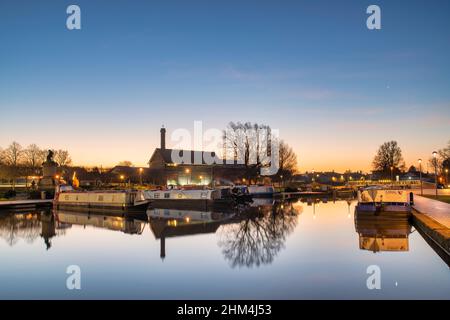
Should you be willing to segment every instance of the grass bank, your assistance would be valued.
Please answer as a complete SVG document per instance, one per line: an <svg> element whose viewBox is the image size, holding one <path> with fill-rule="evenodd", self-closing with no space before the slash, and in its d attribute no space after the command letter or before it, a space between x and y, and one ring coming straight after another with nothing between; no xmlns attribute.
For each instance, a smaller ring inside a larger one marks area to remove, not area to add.
<svg viewBox="0 0 450 320"><path fill-rule="evenodd" d="M450 204L450 195L439 195L437 199L436 198L434 195L424 195L424 197L436 200L443 202L448 203Z"/></svg>

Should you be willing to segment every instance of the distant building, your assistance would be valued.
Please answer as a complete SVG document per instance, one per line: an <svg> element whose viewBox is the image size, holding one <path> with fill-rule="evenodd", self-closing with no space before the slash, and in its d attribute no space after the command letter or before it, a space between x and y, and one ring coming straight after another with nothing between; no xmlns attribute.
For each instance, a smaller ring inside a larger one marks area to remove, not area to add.
<svg viewBox="0 0 450 320"><path fill-rule="evenodd" d="M152 183L160 185L217 185L229 183L241 183L243 182L246 169L245 165L236 163L228 164L223 160L218 158L214 152L168 149L166 147L166 130L163 126L160 131L160 148L155 149L149 161L149 176ZM173 155L177 155L185 160L174 161ZM205 161L210 158L215 161Z"/></svg>

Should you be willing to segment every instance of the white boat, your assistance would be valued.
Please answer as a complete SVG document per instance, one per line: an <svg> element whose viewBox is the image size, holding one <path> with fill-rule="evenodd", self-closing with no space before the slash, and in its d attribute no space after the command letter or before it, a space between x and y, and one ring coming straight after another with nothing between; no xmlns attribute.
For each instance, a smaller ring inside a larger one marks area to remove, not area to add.
<svg viewBox="0 0 450 320"><path fill-rule="evenodd" d="M275 190L273 186L261 185L252 185L248 186L248 191L251 196L254 197L269 198L274 196L274 194L276 194Z"/></svg>
<svg viewBox="0 0 450 320"><path fill-rule="evenodd" d="M144 196L144 192L140 190L86 191L76 191L70 186L58 186L56 189L54 201L54 206L58 209L63 209L89 211L104 211L119 212L140 211L145 212L148 206L149 202Z"/></svg>
<svg viewBox="0 0 450 320"><path fill-rule="evenodd" d="M144 198L149 201L154 208L171 208L190 209L208 210L209 208L220 207L231 207L235 204L235 200L231 192L231 188L227 187L228 188L186 190L182 189L155 190L153 191L144 191Z"/></svg>
<svg viewBox="0 0 450 320"><path fill-rule="evenodd" d="M413 202L413 195L410 191L404 190L392 190L379 187L369 187L358 191L358 203L356 209L359 212L365 212L377 214L384 213L405 213L409 214L411 211L411 205Z"/></svg>

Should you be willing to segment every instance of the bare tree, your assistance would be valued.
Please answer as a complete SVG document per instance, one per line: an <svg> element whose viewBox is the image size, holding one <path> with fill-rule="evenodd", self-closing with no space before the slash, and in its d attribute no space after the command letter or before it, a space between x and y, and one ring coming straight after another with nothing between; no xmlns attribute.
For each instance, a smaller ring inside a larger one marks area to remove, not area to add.
<svg viewBox="0 0 450 320"><path fill-rule="evenodd" d="M59 150L54 151L54 158L57 163L61 166L69 166L72 162L69 152L67 150L63 150L59 149Z"/></svg>
<svg viewBox="0 0 450 320"><path fill-rule="evenodd" d="M278 174L279 176L283 175L283 178L289 178L296 173L297 169L297 157L295 153L291 147L285 142L281 141L279 145L279 169Z"/></svg>
<svg viewBox="0 0 450 320"><path fill-rule="evenodd" d="M257 176L259 168L270 165L270 147L272 136L270 126L258 124L253 124L249 122L243 123L239 122L235 123L231 121L223 132L224 148L224 157L229 160L231 159L236 162L244 165L247 169L247 176L249 179L254 178Z"/></svg>
<svg viewBox="0 0 450 320"><path fill-rule="evenodd" d="M404 169L404 163L401 149L396 141L386 142L380 146L375 157L374 156L373 165L374 170L381 171L385 173L391 172L391 170L396 171Z"/></svg>
<svg viewBox="0 0 450 320"><path fill-rule="evenodd" d="M13 142L8 148L4 150L3 155L5 164L10 167L10 175L12 179L12 185L13 191L15 188L15 180L17 177L19 173L19 165L20 165L23 158L23 151L22 147L19 143L15 142Z"/></svg>
<svg viewBox="0 0 450 320"><path fill-rule="evenodd" d="M23 153L25 162L28 167L34 172L39 168L44 161L45 159L45 151L41 149L35 144L31 144L25 149Z"/></svg>

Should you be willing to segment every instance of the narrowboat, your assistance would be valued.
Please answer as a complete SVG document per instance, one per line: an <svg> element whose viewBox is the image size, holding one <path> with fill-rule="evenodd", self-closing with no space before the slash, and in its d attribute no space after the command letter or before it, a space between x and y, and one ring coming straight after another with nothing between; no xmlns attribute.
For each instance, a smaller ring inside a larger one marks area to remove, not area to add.
<svg viewBox="0 0 450 320"><path fill-rule="evenodd" d="M57 209L76 210L93 212L98 211L102 212L106 211L113 212L140 212L145 213L150 202L144 197L144 191L140 190L86 191L76 191L70 186L58 186L55 193L54 206Z"/></svg>
<svg viewBox="0 0 450 320"><path fill-rule="evenodd" d="M255 198L257 197L264 198L269 198L273 197L276 193L274 188L273 186L259 185L251 185L249 186L248 187L248 191L251 196Z"/></svg>
<svg viewBox="0 0 450 320"><path fill-rule="evenodd" d="M230 187L226 188L206 189L191 190L179 189L158 190L152 191L144 191L144 198L150 202L153 208L191 209L198 210L206 210L217 208L231 208L237 204L236 199L233 195Z"/></svg>
<svg viewBox="0 0 450 320"><path fill-rule="evenodd" d="M404 215L409 216L411 213L413 201L413 195L410 191L404 190L393 190L380 187L368 187L358 191L358 202L356 209L358 213L364 213L376 215L384 215L391 214L399 216Z"/></svg>

